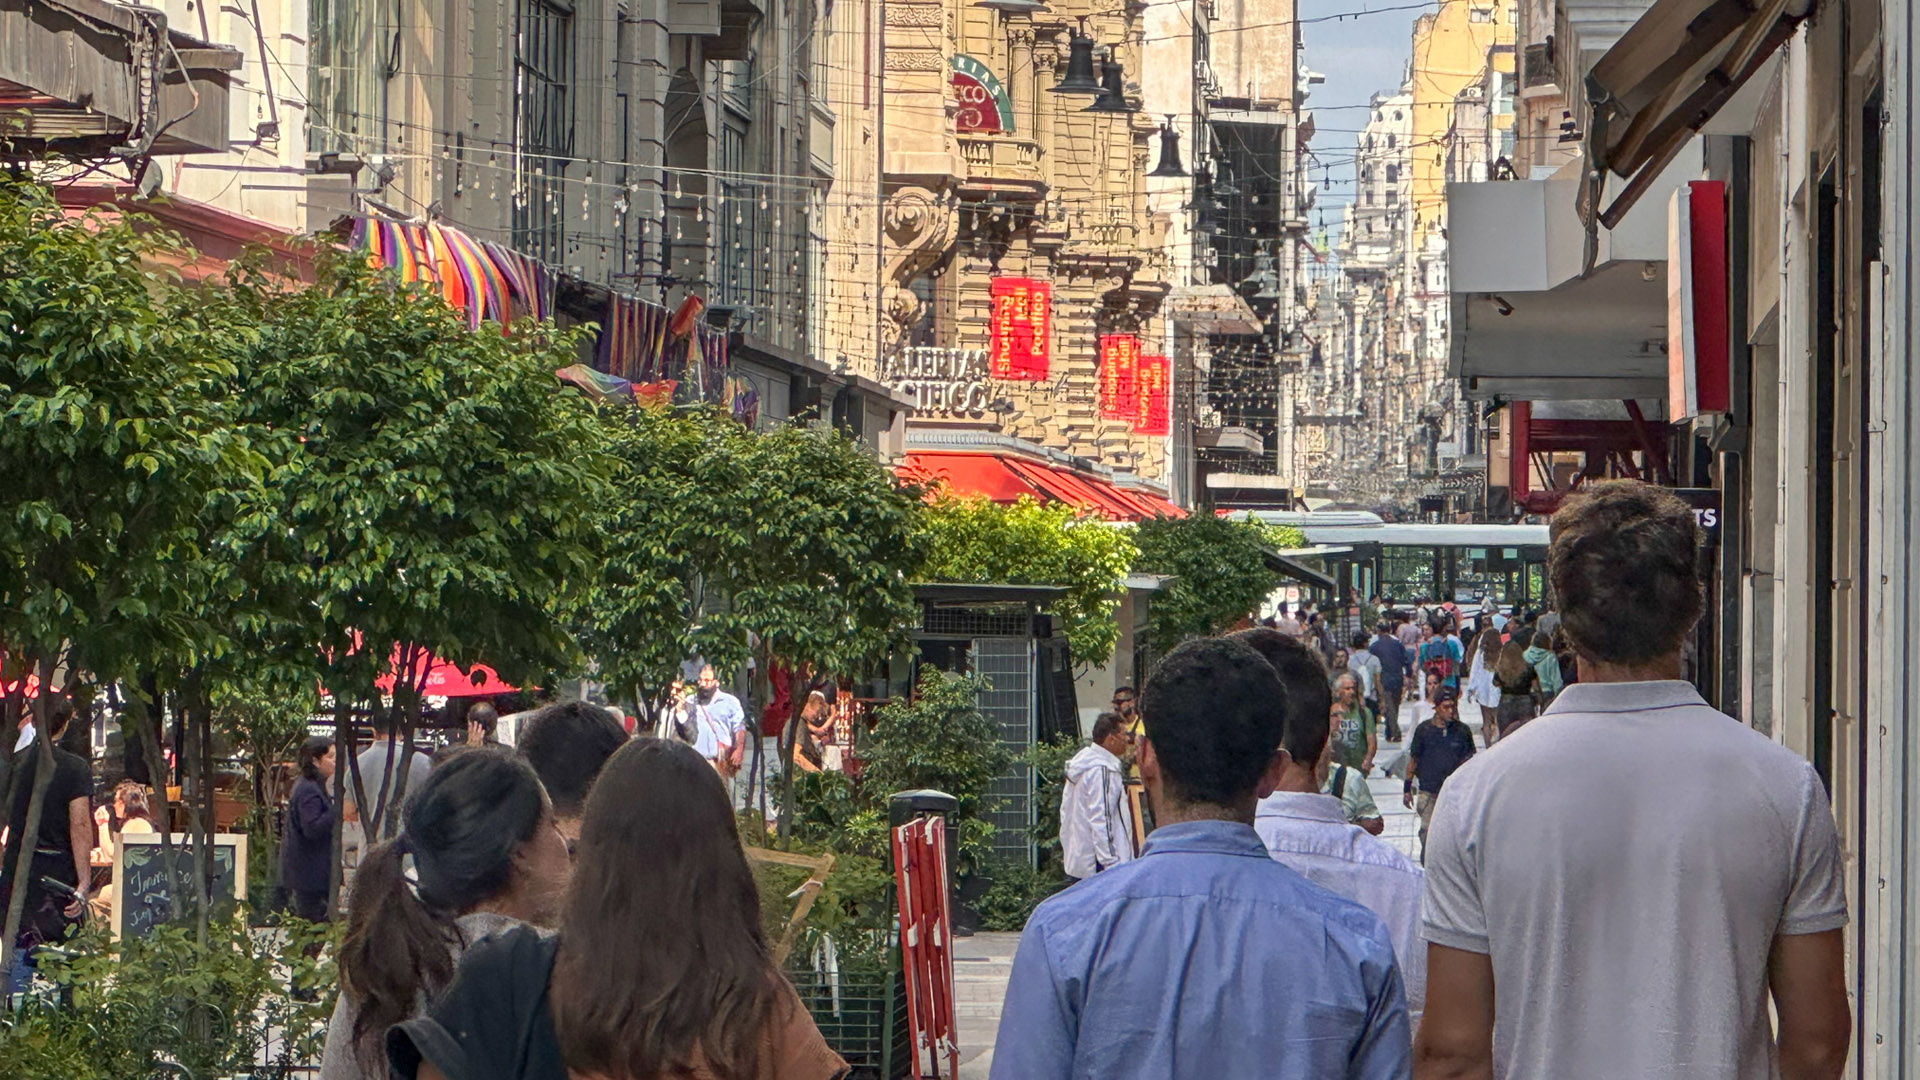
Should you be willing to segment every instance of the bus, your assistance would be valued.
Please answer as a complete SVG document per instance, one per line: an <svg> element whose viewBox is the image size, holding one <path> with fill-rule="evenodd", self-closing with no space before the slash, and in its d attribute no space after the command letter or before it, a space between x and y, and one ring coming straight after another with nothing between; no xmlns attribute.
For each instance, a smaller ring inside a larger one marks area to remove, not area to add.
<svg viewBox="0 0 1920 1080"><path fill-rule="evenodd" d="M1549 529L1546 525L1508 524L1390 524L1375 514L1363 512L1291 512L1255 510L1245 515L1266 524L1301 528L1309 546L1292 556L1318 560L1346 597L1356 593L1363 598L1385 596L1400 604L1429 600L1475 605L1488 596L1512 612L1546 605L1545 568Z"/></svg>

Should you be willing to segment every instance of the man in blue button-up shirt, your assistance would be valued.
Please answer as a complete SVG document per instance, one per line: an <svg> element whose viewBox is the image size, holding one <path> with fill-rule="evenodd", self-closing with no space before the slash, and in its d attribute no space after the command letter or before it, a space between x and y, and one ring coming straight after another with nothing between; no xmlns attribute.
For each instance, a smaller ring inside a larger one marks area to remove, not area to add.
<svg viewBox="0 0 1920 1080"><path fill-rule="evenodd" d="M1273 790L1279 773L1285 692L1271 665L1240 642L1216 639L1186 643L1167 656L1139 696L1146 736L1137 759L1159 824L1140 859L1081 882L1041 904L1025 929L1016 957L994 1050L993 1080L1153 1078L1316 1080L1397 1080L1408 1075L1411 1038L1401 979L1389 936L1376 915L1311 883L1271 858L1252 827L1257 799Z"/></svg>

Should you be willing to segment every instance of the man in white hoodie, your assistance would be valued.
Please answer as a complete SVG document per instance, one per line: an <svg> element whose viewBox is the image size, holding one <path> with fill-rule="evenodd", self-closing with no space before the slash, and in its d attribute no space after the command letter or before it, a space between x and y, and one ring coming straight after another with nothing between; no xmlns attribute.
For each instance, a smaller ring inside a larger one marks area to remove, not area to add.
<svg viewBox="0 0 1920 1080"><path fill-rule="evenodd" d="M1122 772L1122 760L1130 749L1132 740L1122 719L1111 713L1102 713L1095 722L1091 743L1076 754L1065 767L1066 781L1061 803L1061 839L1065 872L1072 877L1081 880L1135 858L1133 820Z"/></svg>

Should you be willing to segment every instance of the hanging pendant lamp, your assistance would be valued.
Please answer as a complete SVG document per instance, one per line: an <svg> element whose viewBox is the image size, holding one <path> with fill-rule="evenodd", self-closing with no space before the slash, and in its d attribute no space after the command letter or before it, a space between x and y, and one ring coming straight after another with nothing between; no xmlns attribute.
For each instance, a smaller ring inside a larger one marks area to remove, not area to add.
<svg viewBox="0 0 1920 1080"><path fill-rule="evenodd" d="M1161 142L1159 160L1155 168L1147 176L1158 178L1180 178L1188 175L1181 163L1179 155L1179 136L1173 125L1173 116L1169 115L1159 134Z"/></svg>
<svg viewBox="0 0 1920 1080"><path fill-rule="evenodd" d="M1085 33L1085 18L1080 19L1080 29L1070 35L1069 44L1070 50L1066 72L1060 83L1050 89L1053 93L1090 95L1104 93L1104 87L1095 77L1093 67L1094 39Z"/></svg>
<svg viewBox="0 0 1920 1080"><path fill-rule="evenodd" d="M1102 62L1101 96L1083 111L1107 114L1129 114L1139 111L1128 102L1125 91L1122 69L1119 60L1110 54Z"/></svg>

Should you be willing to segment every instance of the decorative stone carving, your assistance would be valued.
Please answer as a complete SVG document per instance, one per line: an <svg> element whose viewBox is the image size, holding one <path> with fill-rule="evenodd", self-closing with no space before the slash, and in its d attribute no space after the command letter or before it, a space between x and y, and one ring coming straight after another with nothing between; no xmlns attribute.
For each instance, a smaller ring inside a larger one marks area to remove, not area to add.
<svg viewBox="0 0 1920 1080"><path fill-rule="evenodd" d="M942 72L947 70L949 62L935 51L909 51L897 49L890 49L887 56L886 71L911 71Z"/></svg>
<svg viewBox="0 0 1920 1080"><path fill-rule="evenodd" d="M920 323L926 305L908 287L913 280L945 258L957 234L957 216L938 192L916 186L898 189L887 201L882 216L887 239L885 293L882 312L886 340L895 348L904 343L911 328Z"/></svg>
<svg viewBox="0 0 1920 1080"><path fill-rule="evenodd" d="M913 4L889 3L886 8L886 22L889 27L939 28L945 26L945 11L943 6L938 4Z"/></svg>

